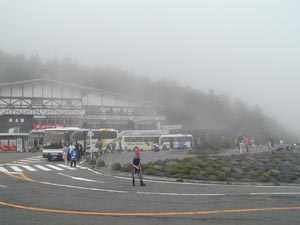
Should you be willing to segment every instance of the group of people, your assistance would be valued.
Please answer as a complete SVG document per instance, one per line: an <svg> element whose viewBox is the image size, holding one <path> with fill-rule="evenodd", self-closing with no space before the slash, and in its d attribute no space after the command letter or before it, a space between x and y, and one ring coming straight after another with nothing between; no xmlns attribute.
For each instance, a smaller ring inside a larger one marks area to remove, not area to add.
<svg viewBox="0 0 300 225"><path fill-rule="evenodd" d="M81 157L84 153L84 151L82 145L77 143L74 146L72 142L69 146L65 145L63 148L64 154L63 159L64 157L65 164L70 164L71 167L76 167L77 162L80 161Z"/></svg>
<svg viewBox="0 0 300 225"><path fill-rule="evenodd" d="M95 147L98 148L98 153L101 155L105 154L104 153L103 149L104 147L106 152L107 151L112 150L114 152L116 148L116 141L114 140L110 145L106 146L104 144L106 143L102 143L104 142L100 139L96 142Z"/></svg>
<svg viewBox="0 0 300 225"><path fill-rule="evenodd" d="M71 167L76 167L77 161L79 161L83 153L82 145L77 143L74 145L71 143L68 147L66 144L63 148L64 153L63 157L65 162L65 164L70 164ZM135 178L137 175L140 181L140 186L145 186L145 184L143 181L143 177L142 170L141 161L140 157L141 153L139 150L136 150L135 153L135 157L133 158L132 165L132 183L134 187L135 185Z"/></svg>

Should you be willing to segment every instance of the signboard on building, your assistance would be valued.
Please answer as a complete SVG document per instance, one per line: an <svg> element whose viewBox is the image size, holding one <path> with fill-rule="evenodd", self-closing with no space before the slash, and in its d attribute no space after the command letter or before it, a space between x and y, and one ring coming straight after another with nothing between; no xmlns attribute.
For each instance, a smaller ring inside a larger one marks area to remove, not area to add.
<svg viewBox="0 0 300 225"><path fill-rule="evenodd" d="M162 128L164 130L166 130L177 129L175 130L180 129L183 127L180 125L163 125Z"/></svg>
<svg viewBox="0 0 300 225"><path fill-rule="evenodd" d="M61 127L63 128L67 126L64 124L33 124L33 129L40 130L38 129L43 129L54 128Z"/></svg>

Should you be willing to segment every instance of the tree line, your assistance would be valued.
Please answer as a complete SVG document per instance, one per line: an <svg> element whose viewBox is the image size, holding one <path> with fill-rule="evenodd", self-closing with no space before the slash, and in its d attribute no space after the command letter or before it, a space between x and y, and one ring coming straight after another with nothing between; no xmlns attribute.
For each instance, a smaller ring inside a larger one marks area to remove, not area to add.
<svg viewBox="0 0 300 225"><path fill-rule="evenodd" d="M132 96L151 101L163 105L160 111L168 117L166 123L171 124L181 124L184 129L205 129L219 131L223 131L225 136L238 136L240 134L258 138L263 141L271 137L275 140L283 139L290 142L297 140L295 136L281 126L276 120L265 115L258 106L250 107L244 102L238 99L232 100L226 93L222 94L217 94L213 89L206 92L194 89L188 86L182 86L177 81L168 79L152 80L149 78L138 76L119 68L112 66L101 66L89 67L81 65L68 58L62 60L54 59L44 62L36 55L28 57L21 55L14 56L0 51L0 83L12 82L46 77L53 80L69 82L104 90Z"/></svg>

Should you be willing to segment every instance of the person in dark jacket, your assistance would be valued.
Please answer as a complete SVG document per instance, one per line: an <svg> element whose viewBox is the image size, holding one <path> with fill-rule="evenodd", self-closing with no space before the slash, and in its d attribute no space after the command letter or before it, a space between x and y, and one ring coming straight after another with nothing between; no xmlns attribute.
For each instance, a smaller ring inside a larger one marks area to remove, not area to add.
<svg viewBox="0 0 300 225"><path fill-rule="evenodd" d="M138 175L140 180L140 186L145 186L145 183L143 182L143 178L141 165L140 160L140 152L141 151L137 150L135 152L135 158L133 159L132 170L132 183L134 187L135 185L135 175Z"/></svg>
<svg viewBox="0 0 300 225"><path fill-rule="evenodd" d="M77 148L74 148L71 153L71 167L74 167L72 166L76 167L76 163L79 157L79 153Z"/></svg>

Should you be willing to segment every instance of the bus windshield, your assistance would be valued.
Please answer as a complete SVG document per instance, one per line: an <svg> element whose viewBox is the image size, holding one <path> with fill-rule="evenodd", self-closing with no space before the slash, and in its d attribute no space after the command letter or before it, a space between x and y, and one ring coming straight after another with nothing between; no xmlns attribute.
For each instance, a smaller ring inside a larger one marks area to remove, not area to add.
<svg viewBox="0 0 300 225"><path fill-rule="evenodd" d="M59 130L45 130L44 139L44 149L58 149L63 147L63 146L67 140L67 131Z"/></svg>

